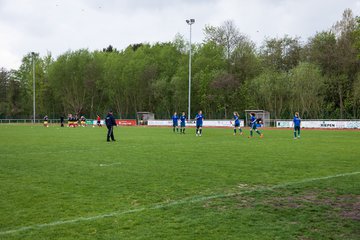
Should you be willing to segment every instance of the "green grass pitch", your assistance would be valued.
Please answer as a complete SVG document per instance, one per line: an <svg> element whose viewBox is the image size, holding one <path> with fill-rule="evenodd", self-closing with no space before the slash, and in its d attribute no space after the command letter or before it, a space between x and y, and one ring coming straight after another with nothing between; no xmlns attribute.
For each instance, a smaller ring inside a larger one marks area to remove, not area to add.
<svg viewBox="0 0 360 240"><path fill-rule="evenodd" d="M0 125L0 239L359 239L360 233L360 131L332 131L302 130L302 139L294 140L292 130L264 130L265 137L248 139L249 132L246 128L243 136L233 136L232 129L205 128L202 137L196 137L194 129L187 129L185 135L174 134L171 128L119 127L115 129L116 142L106 143L106 128L70 128L31 126Z"/></svg>

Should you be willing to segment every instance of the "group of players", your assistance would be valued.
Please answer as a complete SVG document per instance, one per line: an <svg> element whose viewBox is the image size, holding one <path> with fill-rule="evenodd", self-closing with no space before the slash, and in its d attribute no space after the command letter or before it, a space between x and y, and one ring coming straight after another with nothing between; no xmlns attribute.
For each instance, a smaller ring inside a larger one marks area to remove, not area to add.
<svg viewBox="0 0 360 240"><path fill-rule="evenodd" d="M179 132L179 120L180 122L180 134L185 134L186 124L186 115L184 111L179 118L176 111L172 116L173 126L173 132ZM262 118L256 118L256 114L254 112L250 112L250 134L248 138L253 138L253 132L256 132L262 139L264 135L257 129L258 125L262 122ZM115 141L113 133L113 126L116 126L115 117L114 119L112 111L109 112L105 119L105 123L108 129L107 138L108 143L110 140ZM202 130L204 117L201 110L196 114L195 120L196 122L196 136L202 136ZM294 139L300 138L301 119L296 111L293 119L294 127ZM240 121L238 112L234 112L233 115L234 120L232 124L234 127L234 135L236 135L238 130L240 135L243 135L243 131L240 125ZM77 115L68 114L68 127L77 127L79 119L78 119ZM80 126L86 127L86 119L83 115L80 118ZM48 117L47 114L44 118L44 126L48 128ZM97 115L97 125L101 128L101 119L99 115ZM61 121L61 125L63 128L63 118L62 116Z"/></svg>
<svg viewBox="0 0 360 240"><path fill-rule="evenodd" d="M180 119L180 134L185 134L186 120L186 116L185 112L182 112L182 114L179 118L176 111L173 115L172 117L173 125L173 132L179 132L179 125L178 123ZM256 118L255 113L251 112L253 113L250 113L251 118L250 121L250 134L249 138L254 136L253 135L253 131L254 131L259 134L261 138L263 138L263 134L257 129L257 125L261 122L261 118ZM201 110L196 114L195 118L196 124L196 136L202 136L202 130L204 117ZM234 123L233 122L234 130L234 135L236 135L238 129L240 135L244 135L242 129L240 125L239 115L237 111L233 113Z"/></svg>
<svg viewBox="0 0 360 240"><path fill-rule="evenodd" d="M78 119L78 115L73 116L72 114L68 114L68 126L71 127L75 127L79 126L79 122L80 122L80 126L84 127L88 126L86 124L86 118L83 116L82 116L79 118Z"/></svg>
<svg viewBox="0 0 360 240"><path fill-rule="evenodd" d="M172 116L173 126L173 132L179 132L179 127L178 123L180 119L180 134L185 134L186 120L186 115L184 111L179 118L176 111ZM260 125L263 119L257 118L255 113L251 111L250 116L250 134L248 138L253 138L253 132L256 132L262 139L264 135L257 128L259 123ZM196 136L202 136L202 130L204 117L201 110L197 114L195 118L196 124ZM296 111L293 119L294 127L294 139L300 138L300 133L301 119ZM239 113L234 111L233 116L234 120L232 124L234 127L234 135L236 135L238 130L240 135L244 135L242 129L240 125Z"/></svg>
<svg viewBox="0 0 360 240"><path fill-rule="evenodd" d="M78 116L79 115L76 115L68 114L68 127L75 127L80 126L85 127L87 126L86 122L86 118L83 116L82 115L79 119ZM49 127L49 119L47 115L45 115L43 119L44 128L45 127ZM60 120L61 127L64 127L64 117L62 116L61 115ZM97 124L100 128L101 126L100 117L101 116L97 115Z"/></svg>

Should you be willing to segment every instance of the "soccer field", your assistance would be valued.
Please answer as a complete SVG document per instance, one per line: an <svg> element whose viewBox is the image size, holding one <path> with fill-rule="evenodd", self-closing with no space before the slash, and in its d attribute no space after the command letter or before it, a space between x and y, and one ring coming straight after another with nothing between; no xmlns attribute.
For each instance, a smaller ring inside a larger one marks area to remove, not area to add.
<svg viewBox="0 0 360 240"><path fill-rule="evenodd" d="M106 128L70 128L30 126L0 125L0 239L359 239L360 233L360 131L336 131L302 130L302 139L294 140L292 130L264 130L265 137L248 139L249 132L246 128L243 136L233 136L233 129L204 129L202 137L195 137L195 129L187 129L185 135L174 134L171 128L119 127L114 130L116 142L106 143Z"/></svg>

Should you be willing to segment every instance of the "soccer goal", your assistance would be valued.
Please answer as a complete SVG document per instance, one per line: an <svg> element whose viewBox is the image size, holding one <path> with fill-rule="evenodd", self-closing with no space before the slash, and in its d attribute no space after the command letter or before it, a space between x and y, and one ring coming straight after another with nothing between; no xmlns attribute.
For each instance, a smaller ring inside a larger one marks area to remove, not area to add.
<svg viewBox="0 0 360 240"><path fill-rule="evenodd" d="M155 113L147 112L137 112L137 124L140 125L146 125L148 124L148 120L153 120L155 119L154 114Z"/></svg>
<svg viewBox="0 0 360 240"><path fill-rule="evenodd" d="M250 116L249 116L251 112L255 113L256 117L256 118L260 118L262 119L262 123L261 126L265 127L269 127L270 125L270 113L268 111L262 110L245 110L246 126L249 126L250 120Z"/></svg>

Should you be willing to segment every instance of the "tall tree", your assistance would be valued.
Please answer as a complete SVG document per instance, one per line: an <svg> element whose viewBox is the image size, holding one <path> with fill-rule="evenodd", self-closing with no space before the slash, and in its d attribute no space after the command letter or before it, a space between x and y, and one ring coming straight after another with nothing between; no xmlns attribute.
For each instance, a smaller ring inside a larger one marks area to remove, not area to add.
<svg viewBox="0 0 360 240"><path fill-rule="evenodd" d="M290 108L289 117L291 117L291 114L295 111L299 111L301 116L305 118L316 118L323 117L322 113L323 99L324 79L318 66L306 62L302 62L295 68L292 71L289 78L291 85L289 92L291 95L291 104Z"/></svg>
<svg viewBox="0 0 360 240"><path fill-rule="evenodd" d="M0 116L7 116L8 114L8 94L9 88L10 74L5 68L1 68L0 71Z"/></svg>
<svg viewBox="0 0 360 240"><path fill-rule="evenodd" d="M201 109L206 113L208 117L214 116L219 117L219 112L223 113L224 101L219 104L216 104L217 98L221 93L217 92L212 83L216 79L222 74L226 73L226 61L223 54L223 46L217 44L213 42L209 42L202 45L194 55L193 69L194 75L193 74L192 93L192 106L193 112L196 108L196 110Z"/></svg>
<svg viewBox="0 0 360 240"><path fill-rule="evenodd" d="M231 63L231 56L233 52L236 48L240 42L246 39L246 36L242 35L232 20L226 20L222 25L218 27L210 26L205 26L204 30L205 38L205 42L213 42L223 47L225 56L228 62L228 71L230 71Z"/></svg>
<svg viewBox="0 0 360 240"><path fill-rule="evenodd" d="M299 38L292 38L288 36L279 39L275 38L265 40L264 44L261 48L261 54L264 64L268 68L272 68L277 71L283 71L287 72L298 65L300 58L301 47L300 45Z"/></svg>
<svg viewBox="0 0 360 240"><path fill-rule="evenodd" d="M58 57L49 70L49 75L51 80L51 84L54 89L57 89L55 97L62 103L63 112L70 112L80 114L87 110L86 105L91 95L89 88L93 87L91 76L91 66L93 59L91 53L87 50L80 50L73 52L70 51Z"/></svg>

